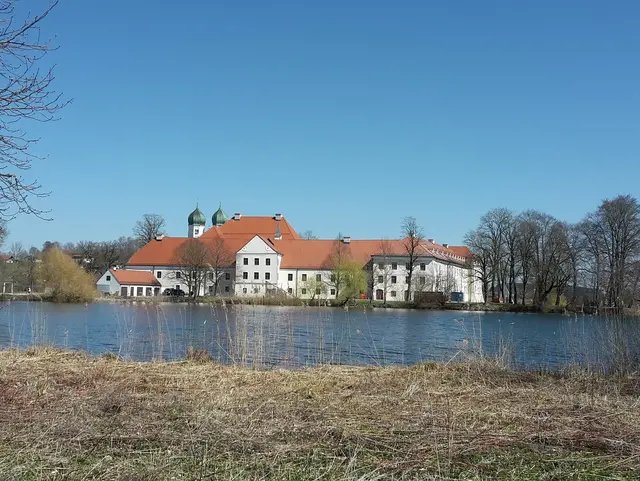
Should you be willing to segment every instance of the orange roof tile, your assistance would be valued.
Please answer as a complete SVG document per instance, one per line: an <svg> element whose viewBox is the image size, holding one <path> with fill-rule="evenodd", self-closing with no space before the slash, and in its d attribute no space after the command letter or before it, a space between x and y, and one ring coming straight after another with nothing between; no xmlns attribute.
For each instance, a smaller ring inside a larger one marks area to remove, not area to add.
<svg viewBox="0 0 640 481"><path fill-rule="evenodd" d="M115 277L119 284L136 285L147 285L160 286L160 283L151 272L147 271L125 270L110 269L111 274Z"/></svg>
<svg viewBox="0 0 640 481"><path fill-rule="evenodd" d="M243 216L238 220L231 219L222 226L211 228L198 239L213 248L216 241L222 239L225 247L230 253L235 254L256 235L282 255L281 268L297 268L320 269L327 267L336 245L343 245L353 260L365 265L373 255L381 255L386 249L386 254L393 256L406 255L405 243L404 239L385 240L353 240L349 243L341 244L336 240L303 240L283 217L279 222L271 217ZM166 237L159 241L153 240L134 254L127 264L131 266L172 266L176 264L175 251L189 238L178 238ZM464 259L470 255L468 248L461 246L444 246L425 240L420 244L420 255L460 264L464 263ZM279 224L282 240L274 240L274 235ZM235 264L235 255L233 261L229 267Z"/></svg>
<svg viewBox="0 0 640 481"><path fill-rule="evenodd" d="M273 238L279 224L282 239L299 239L301 238L283 216L280 221L276 221L274 217L262 216L242 216L238 221L231 218L221 226L211 228L203 234L201 238L207 238L219 234L224 237L237 236L259 235L268 238Z"/></svg>
<svg viewBox="0 0 640 481"><path fill-rule="evenodd" d="M465 246L449 246L448 249L454 254L461 257L466 258L471 256L471 252L469 248Z"/></svg>

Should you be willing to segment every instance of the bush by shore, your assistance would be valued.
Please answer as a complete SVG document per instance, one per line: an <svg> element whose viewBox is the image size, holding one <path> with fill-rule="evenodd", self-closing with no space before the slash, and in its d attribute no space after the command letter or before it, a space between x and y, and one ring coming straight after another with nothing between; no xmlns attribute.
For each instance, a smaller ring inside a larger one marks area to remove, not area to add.
<svg viewBox="0 0 640 481"><path fill-rule="evenodd" d="M154 479L159 481L182 479L421 479L520 480L549 479L639 479L637 457L640 452L640 412L637 408L640 380L637 375L609 377L577 371L558 374L512 372L489 362L476 361L454 365L429 364L386 368L334 366L300 370L257 370L212 364L205 355L190 355L191 361L172 363L130 363L113 357L89 358L85 354L35 348L25 351L0 351L0 480Z"/></svg>

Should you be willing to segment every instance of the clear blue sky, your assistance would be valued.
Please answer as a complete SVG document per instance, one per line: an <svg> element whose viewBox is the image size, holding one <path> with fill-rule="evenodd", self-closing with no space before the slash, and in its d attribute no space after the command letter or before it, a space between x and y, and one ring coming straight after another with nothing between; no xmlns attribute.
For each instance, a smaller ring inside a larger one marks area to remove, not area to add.
<svg viewBox="0 0 640 481"><path fill-rule="evenodd" d="M414 215L430 238L456 244L489 208L503 206L518 210L535 207L568 221L577 221L603 199L625 192L640 197L640 1L481 1L436 2L418 1L196 1L166 2L62 0L47 22L42 34L56 36L57 88L74 99L56 124L28 126L41 139L36 152L49 156L31 171L53 193L41 206L52 209L52 223L26 217L10 222L11 239L39 246L45 241L106 240L130 234L135 221L148 211L164 215L171 235L186 235L186 218L197 202L209 219L221 200L227 213L266 215L281 211L300 233L308 228L324 238L341 233L357 238L399 236L402 216Z"/></svg>

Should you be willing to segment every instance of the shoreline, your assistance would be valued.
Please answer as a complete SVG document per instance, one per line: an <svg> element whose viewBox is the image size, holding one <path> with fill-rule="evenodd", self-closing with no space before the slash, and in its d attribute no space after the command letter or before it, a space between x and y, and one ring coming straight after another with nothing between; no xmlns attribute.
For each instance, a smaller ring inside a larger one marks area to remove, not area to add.
<svg viewBox="0 0 640 481"><path fill-rule="evenodd" d="M522 481L532 479L638 479L637 454L640 450L640 413L635 406L640 392L639 375L605 376L578 370L555 373L515 372L485 360L471 360L456 364L425 363L408 367L321 366L298 370L261 370L215 364L197 356L178 362L137 363L48 348L32 348L25 351L0 351L1 446L0 478L5 479L57 479L275 479L329 479L494 479Z"/></svg>
<svg viewBox="0 0 640 481"><path fill-rule="evenodd" d="M353 309L400 309L446 311L519 313L610 315L636 316L640 315L640 310L634 309L601 308L582 306L575 308L567 306L549 306L541 310L535 305L509 304L448 302L443 304L439 303L424 305L398 301L383 303L379 301L357 300L345 307L342 303L335 303L323 300L310 300L306 301L298 299L282 298L202 297L195 300L189 299L157 297L124 298L118 297L100 297L92 301L97 303L130 304L178 304L226 306L231 305L250 305L300 307L323 307ZM13 301L38 302L55 302L43 294L0 294L0 302Z"/></svg>

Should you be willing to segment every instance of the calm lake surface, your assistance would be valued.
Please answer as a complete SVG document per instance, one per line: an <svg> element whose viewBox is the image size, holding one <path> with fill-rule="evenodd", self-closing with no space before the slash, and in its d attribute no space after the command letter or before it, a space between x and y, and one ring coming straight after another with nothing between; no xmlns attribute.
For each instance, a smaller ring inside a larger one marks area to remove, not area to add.
<svg viewBox="0 0 640 481"><path fill-rule="evenodd" d="M61 347L83 350L95 355L111 352L134 360L173 359L183 358L189 346L204 348L218 361L265 367L276 366L295 367L326 363L388 365L393 364L411 364L423 361L454 361L477 355L501 355L518 367L554 369L570 363L603 363L621 346L627 347L638 339L638 319L617 320L613 329L611 320L587 315L560 315L378 309L366 312L360 308L347 311L341 309L258 306L238 306L218 307L180 304L134 304L100 303L86 305L62 305L13 301L0 304L0 347L27 346L37 343L51 343Z"/></svg>

